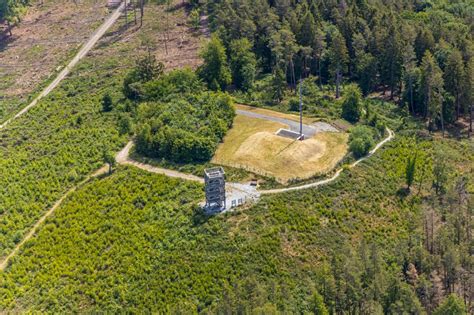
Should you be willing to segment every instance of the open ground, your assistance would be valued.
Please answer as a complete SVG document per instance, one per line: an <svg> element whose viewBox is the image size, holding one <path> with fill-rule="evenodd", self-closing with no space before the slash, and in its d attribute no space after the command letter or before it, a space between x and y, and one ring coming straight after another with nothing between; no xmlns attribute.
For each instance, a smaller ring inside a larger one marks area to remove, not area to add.
<svg viewBox="0 0 474 315"><path fill-rule="evenodd" d="M40 4L33 4L18 26L13 28L11 37L0 38L0 122L9 116L25 103L38 89L42 84L64 65L68 58L91 36L94 31L103 21L109 12L103 1L91 0L86 0L75 3L71 1L48 0Z"/></svg>
<svg viewBox="0 0 474 315"><path fill-rule="evenodd" d="M289 128L297 132L299 117L263 109L255 109L247 106L237 105L237 115L233 127L228 133L223 142L219 147L213 159L213 163L225 165L247 169L258 174L274 177L281 183L286 183L293 179L306 179L330 171L343 158L347 151L348 134L340 132L329 124L315 122L308 118L304 118L303 132L309 134L306 140L298 141L276 135L277 131L282 128Z"/></svg>

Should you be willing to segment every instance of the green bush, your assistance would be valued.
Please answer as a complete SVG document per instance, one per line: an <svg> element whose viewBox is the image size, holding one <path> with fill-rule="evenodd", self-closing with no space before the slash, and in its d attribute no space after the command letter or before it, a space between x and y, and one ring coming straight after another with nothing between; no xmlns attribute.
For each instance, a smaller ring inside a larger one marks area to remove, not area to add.
<svg viewBox="0 0 474 315"><path fill-rule="evenodd" d="M349 137L349 148L356 158L362 157L368 153L370 149L374 144L374 134L371 128L362 125L352 128L351 133Z"/></svg>
<svg viewBox="0 0 474 315"><path fill-rule="evenodd" d="M137 152L150 157L165 158L174 162L185 163L195 161L207 161L211 159L219 143L232 125L235 114L230 96L220 92L207 92L198 77L191 70L177 70L157 80L149 81L143 85L140 95L140 100L147 100L138 106L137 148Z"/></svg>
<svg viewBox="0 0 474 315"><path fill-rule="evenodd" d="M359 87L355 84L351 84L346 87L345 96L342 105L342 117L348 121L354 123L359 121L361 113L361 100L362 94Z"/></svg>

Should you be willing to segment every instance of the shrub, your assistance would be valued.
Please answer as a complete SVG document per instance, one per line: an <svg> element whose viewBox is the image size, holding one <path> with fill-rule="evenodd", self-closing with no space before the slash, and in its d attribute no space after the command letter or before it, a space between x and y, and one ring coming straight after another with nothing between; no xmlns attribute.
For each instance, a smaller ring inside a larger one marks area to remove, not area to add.
<svg viewBox="0 0 474 315"><path fill-rule="evenodd" d="M350 150L354 155L357 158L361 157L367 154L372 146L374 145L373 132L369 127L365 126L355 126L351 131L349 139L349 146Z"/></svg>
<svg viewBox="0 0 474 315"><path fill-rule="evenodd" d="M361 112L360 104L361 100L361 92L359 87L355 84L352 84L346 87L345 97L342 104L342 117L348 121L354 123L359 121Z"/></svg>

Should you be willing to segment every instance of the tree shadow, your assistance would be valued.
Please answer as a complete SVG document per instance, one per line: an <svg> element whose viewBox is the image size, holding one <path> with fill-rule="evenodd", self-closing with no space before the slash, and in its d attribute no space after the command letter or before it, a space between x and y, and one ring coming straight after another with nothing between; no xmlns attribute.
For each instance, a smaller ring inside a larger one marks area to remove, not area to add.
<svg viewBox="0 0 474 315"><path fill-rule="evenodd" d="M410 193L410 189L406 187L402 187L398 189L396 193L397 197L399 197L401 199L405 199Z"/></svg>
<svg viewBox="0 0 474 315"><path fill-rule="evenodd" d="M110 45L114 44L118 42L124 37L121 36L127 33L132 34L136 32L140 29L139 24L135 25L133 21L131 21L126 24L125 23L120 26L117 30L108 32L104 34L104 35L97 45L96 47L99 49L104 48Z"/></svg>
<svg viewBox="0 0 474 315"><path fill-rule="evenodd" d="M194 227L198 227L208 222L212 215L207 213L206 213L204 209L198 205L196 205L193 212L192 219L193 225Z"/></svg>
<svg viewBox="0 0 474 315"><path fill-rule="evenodd" d="M176 4L169 7L170 8L165 9L166 12L170 12L171 13L179 10L183 8L186 8L184 9L188 10L190 6L189 6L187 2L179 2L181 3L176 3Z"/></svg>
<svg viewBox="0 0 474 315"><path fill-rule="evenodd" d="M14 36L9 36L7 31L6 30L4 31L0 30L0 52L2 52L8 48L8 46L17 40L17 37L13 35Z"/></svg>

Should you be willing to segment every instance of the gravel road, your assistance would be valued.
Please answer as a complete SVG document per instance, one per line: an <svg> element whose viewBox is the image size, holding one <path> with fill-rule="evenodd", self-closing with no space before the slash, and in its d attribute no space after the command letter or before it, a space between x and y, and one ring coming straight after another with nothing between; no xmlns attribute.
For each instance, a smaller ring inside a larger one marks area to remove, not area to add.
<svg viewBox="0 0 474 315"><path fill-rule="evenodd" d="M236 114L254 118L260 119L282 123L288 125L290 130L295 132L299 132L300 128L299 122L288 119L266 115L249 111L241 110L236 110ZM311 137L320 132L340 132L336 128L329 124L324 122L317 122L310 125L306 124L303 124L303 134L307 137Z"/></svg>

